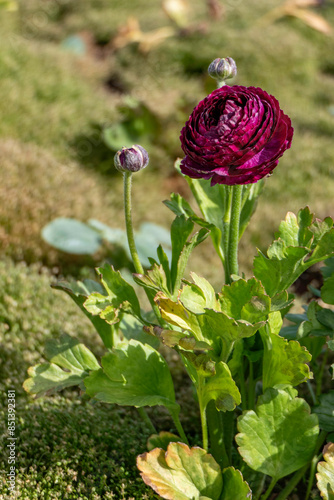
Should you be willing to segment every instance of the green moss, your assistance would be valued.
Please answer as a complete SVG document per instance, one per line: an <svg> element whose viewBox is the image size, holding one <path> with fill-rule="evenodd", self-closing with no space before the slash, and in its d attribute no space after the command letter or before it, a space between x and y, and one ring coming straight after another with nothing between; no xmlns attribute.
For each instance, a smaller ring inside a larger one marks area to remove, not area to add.
<svg viewBox="0 0 334 500"><path fill-rule="evenodd" d="M73 393L70 399L59 396L39 402L18 406L16 414L16 447L18 472L16 478L17 498L33 500L48 499L79 499L85 500L116 499L131 499L156 498L151 489L144 485L135 466L136 455L145 451L148 432L139 421L135 410L124 411L107 405L92 405L79 399L73 401ZM0 470L9 470L4 446L0 454ZM1 474L0 491L4 494L7 490L5 474ZM6 415L1 410L1 426L3 427Z"/></svg>

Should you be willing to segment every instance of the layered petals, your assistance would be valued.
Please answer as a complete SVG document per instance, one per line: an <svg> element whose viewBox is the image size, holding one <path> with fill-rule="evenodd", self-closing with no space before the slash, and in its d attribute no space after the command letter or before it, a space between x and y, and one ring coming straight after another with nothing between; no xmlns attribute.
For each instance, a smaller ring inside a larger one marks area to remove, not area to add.
<svg viewBox="0 0 334 500"><path fill-rule="evenodd" d="M212 184L225 184L229 185L254 183L271 173L286 149L290 148L293 134L290 118L284 114L275 98L259 88L238 86L229 86L225 85L213 92L198 104L193 111L181 132L180 140L182 148L186 156L181 163L181 171L192 178L198 178L211 179Z"/></svg>

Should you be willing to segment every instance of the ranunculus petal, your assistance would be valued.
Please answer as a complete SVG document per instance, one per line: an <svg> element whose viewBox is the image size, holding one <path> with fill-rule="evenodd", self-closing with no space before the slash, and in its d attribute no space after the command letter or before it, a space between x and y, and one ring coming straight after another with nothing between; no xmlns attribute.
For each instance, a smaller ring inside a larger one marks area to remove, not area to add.
<svg viewBox="0 0 334 500"><path fill-rule="evenodd" d="M193 178L199 178L212 179L212 185L217 183L231 185L253 183L271 173L278 163L278 159L282 156L286 149L290 148L293 134L290 118L283 113L276 98L257 87L229 86L225 85L210 94L196 106L182 130L180 137L182 148L186 155L181 164L181 172Z"/></svg>

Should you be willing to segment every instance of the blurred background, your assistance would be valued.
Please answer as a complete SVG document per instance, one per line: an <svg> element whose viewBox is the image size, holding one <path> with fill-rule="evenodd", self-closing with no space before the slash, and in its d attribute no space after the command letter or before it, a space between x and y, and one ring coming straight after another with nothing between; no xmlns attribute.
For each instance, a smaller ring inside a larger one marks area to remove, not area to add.
<svg viewBox="0 0 334 500"><path fill-rule="evenodd" d="M207 74L208 64L217 57L233 57L239 69L234 84L261 87L278 99L284 112L290 116L295 132L291 150L287 151L265 187L256 212L242 241L240 258L242 271L249 275L256 247L265 250L285 213L307 205L321 218L334 215L334 0L0 0L0 320L1 351L0 388L16 386L23 409L28 403L21 387L28 366L41 360L45 338L63 332L78 335L76 324L80 324L80 338L96 350L97 338L78 310L58 292L48 289L53 277L61 275L80 277L91 276L94 267L107 258L121 268L126 259L119 247L106 242L90 255L76 255L56 250L42 238L42 229L56 218L67 217L83 222L94 219L115 229L123 229L122 177L113 167L113 154L123 145L142 144L150 154L150 165L133 179L134 222L137 228L145 221L168 228L173 216L162 203L173 191L181 194L195 207L187 182L175 170L174 161L182 155L179 139L180 131L195 105L216 87ZM74 456L82 468L91 467L93 479L85 479L82 498L134 498L137 482L136 472L126 477L125 471L134 456L126 450L143 444L125 444L122 457L110 462L111 450L121 446L112 435L107 442L98 434L87 443L80 433L82 417L87 422L84 434L94 433L95 414L80 409L73 396L67 395L30 405L20 425L27 444L21 446L21 464L25 471L20 475L22 498L43 498L34 491L60 491L59 495L44 498L79 498L66 489L73 479ZM190 270L200 266L201 271L218 289L223 279L223 271L208 240L196 249L190 263ZM88 465L82 464L73 435L89 449ZM50 441L44 428L64 429L66 437L55 446L58 430ZM109 480L98 486L94 478L101 476L105 466ZM69 406L73 406L70 424L65 424ZM143 486L139 499L152 494ZM36 467L35 457L42 453L43 457Z"/></svg>
<svg viewBox="0 0 334 500"><path fill-rule="evenodd" d="M243 0L80 0L30 0L23 2L0 0L1 9L0 82L0 243L1 253L17 261L39 262L67 273L66 262L81 267L86 260L55 251L41 239L41 229L56 217L72 217L82 221L92 218L116 228L123 228L122 203L122 178L113 168L113 154L123 145L142 144L150 153L150 166L136 177L134 189L135 223L154 222L168 227L171 215L161 202L174 190L191 200L187 184L174 170L174 160L182 155L179 139L180 131L195 105L215 88L215 81L207 77L207 67L214 58L230 56L237 61L238 75L233 83L261 87L278 98L282 108L291 118L295 131L292 149L285 154L274 174L268 181L249 231L243 240L242 264L247 272L250 268L256 245L263 249L272 238L274 230L287 210L297 210L308 203L319 217L333 214L334 172L333 168L334 92L334 65L333 46L334 2L329 0L260 0L255 2ZM218 264L208 243L205 249L208 278L217 276L212 267ZM92 261L100 261L101 255L95 255Z"/></svg>

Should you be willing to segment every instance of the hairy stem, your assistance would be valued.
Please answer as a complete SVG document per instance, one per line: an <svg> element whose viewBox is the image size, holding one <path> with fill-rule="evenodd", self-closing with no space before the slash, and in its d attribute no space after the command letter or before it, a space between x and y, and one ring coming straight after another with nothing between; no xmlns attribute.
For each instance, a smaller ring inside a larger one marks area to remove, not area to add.
<svg viewBox="0 0 334 500"><path fill-rule="evenodd" d="M133 225L132 218L132 202L131 198L132 178L132 172L124 172L123 176L124 178L124 199L125 215L126 231L129 248L133 263L136 273L140 274L144 274L144 270L140 261L137 250L134 237ZM149 300L156 317L160 325L163 325L163 320L162 320L158 306L154 303L154 292L145 289L145 292Z"/></svg>
<svg viewBox="0 0 334 500"><path fill-rule="evenodd" d="M128 243L132 259L136 273L140 274L144 274L144 270L140 261L136 247L133 230L132 213L131 189L132 187L132 172L126 172L123 174L124 178L124 194L125 214L126 230Z"/></svg>

